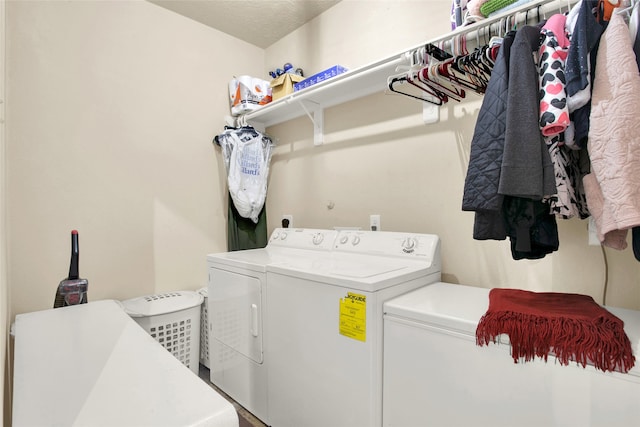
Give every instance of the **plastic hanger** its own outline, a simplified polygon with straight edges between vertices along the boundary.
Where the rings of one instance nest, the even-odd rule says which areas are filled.
[[[423,85],[418,79],[417,74],[424,66],[427,62],[429,55],[427,52],[432,52],[436,55],[448,55],[446,52],[435,46],[424,46],[406,55],[409,60],[410,64],[406,72],[388,77],[387,82],[387,87],[391,92],[437,105],[441,105],[448,101],[448,97],[443,93],[430,86]],[[397,71],[402,67],[399,67],[395,70]]]
[[[601,20],[605,21],[609,21],[616,8],[620,7],[620,0],[599,0],[598,3],[596,16]]]
[[[627,2],[627,4],[621,4],[614,13],[623,15],[622,14],[626,15],[626,19],[628,20],[631,16],[631,14],[634,9],[634,8],[638,6],[638,1],[636,0],[632,0],[634,1]]]
[[[419,81],[439,92],[444,93],[450,99],[459,101],[466,96],[465,91],[462,89],[444,79],[439,75],[438,68],[440,64],[434,64],[423,68],[417,75]]]
[[[418,70],[413,70],[409,73],[407,73],[407,82],[412,85],[420,89],[425,92],[430,96],[439,99],[440,102],[445,103],[449,101],[449,96],[442,88],[437,85],[429,84],[429,82],[425,82],[420,78],[420,74],[422,69]]]
[[[389,90],[395,93],[416,99],[422,101],[431,103],[439,106],[443,104],[447,100],[443,100],[441,97],[436,95],[432,92],[425,90],[425,89],[414,84],[408,80],[407,75],[401,76],[393,76],[389,77],[387,81]],[[418,87],[422,91],[427,93],[428,97],[415,95],[407,91],[400,90],[400,86],[405,85],[408,84],[414,87]]]
[[[488,65],[485,61],[485,52],[489,46],[482,46],[470,54],[457,58],[449,71],[451,75],[450,80],[477,93],[482,94],[486,91],[486,87],[490,76],[492,65]],[[462,74],[455,74],[457,72]]]

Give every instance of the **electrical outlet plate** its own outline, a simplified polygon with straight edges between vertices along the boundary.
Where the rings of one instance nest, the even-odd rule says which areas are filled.
[[[283,214],[281,220],[284,221],[285,219],[289,221],[288,228],[293,228],[293,216],[290,214]],[[283,226],[282,223],[281,225]]]
[[[381,229],[381,220],[380,215],[376,214],[374,215],[370,215],[370,229],[373,231],[380,231]]]

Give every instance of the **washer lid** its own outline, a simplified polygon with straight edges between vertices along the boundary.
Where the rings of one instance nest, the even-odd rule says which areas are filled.
[[[301,260],[297,264],[293,261],[285,264],[293,268],[302,269],[306,268],[311,271],[316,271],[321,274],[333,276],[342,276],[346,278],[360,279],[364,279],[387,274],[394,272],[398,272],[407,268],[407,264],[395,261],[391,259],[380,258],[372,262],[369,258],[364,257],[350,256],[346,258],[337,255],[329,257],[320,258],[309,263],[305,260]]]
[[[439,268],[425,261],[413,259],[403,259],[390,257],[342,253],[334,253],[336,252],[313,258],[301,257],[294,259],[289,259],[285,262],[268,266],[267,273],[275,273],[330,285],[347,287],[364,291],[373,292],[431,274],[439,272]]]
[[[438,282],[421,288],[385,302],[383,309],[386,318],[400,318],[441,327],[451,330],[475,335],[477,324],[488,308],[489,298],[488,299],[489,289]]]

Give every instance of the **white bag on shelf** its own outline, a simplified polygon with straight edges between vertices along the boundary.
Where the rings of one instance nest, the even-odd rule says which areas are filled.
[[[229,89],[231,113],[235,117],[258,109],[272,100],[272,90],[270,86],[270,82],[257,78],[252,77],[247,75],[243,75],[232,79],[229,83]]]

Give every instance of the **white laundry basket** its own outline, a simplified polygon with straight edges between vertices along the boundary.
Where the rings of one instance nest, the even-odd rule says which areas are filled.
[[[195,373],[198,374],[199,364],[200,312],[203,296],[196,292],[190,291],[177,291],[140,297],[122,301],[125,311],[159,343]]]
[[[200,363],[206,367],[210,369],[209,362],[209,342],[208,319],[208,310],[207,306],[208,302],[208,288],[205,287],[198,290],[198,293],[203,296],[203,302],[201,306],[200,315]]]

